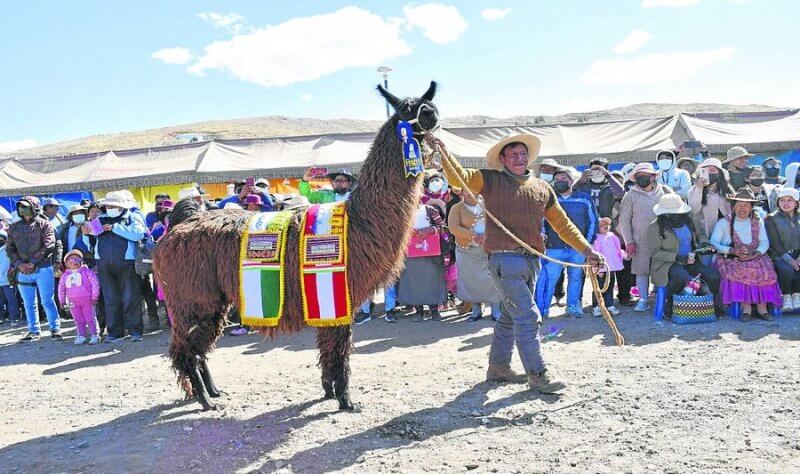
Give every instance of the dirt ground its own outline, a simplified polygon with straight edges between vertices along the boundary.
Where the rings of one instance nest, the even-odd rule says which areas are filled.
[[[474,324],[451,314],[442,322],[415,323],[407,319],[393,325],[378,319],[355,328],[356,351],[352,359],[352,393],[361,410],[356,413],[338,413],[336,401],[322,401],[313,330],[270,341],[259,336],[223,337],[208,362],[222,391],[222,411],[201,412],[197,403],[183,401],[165,354],[169,336],[165,331],[146,336],[143,342],[74,347],[71,321],[63,342],[15,343],[25,330],[3,326],[0,335],[0,471],[5,472],[385,472],[797,472],[800,468],[800,373],[798,369],[800,316],[785,316],[775,322],[723,322],[679,327],[627,311],[616,320],[628,343],[619,349],[602,318],[567,319],[559,316],[545,322],[543,332],[561,333],[543,342],[546,362],[570,383],[562,396],[531,394],[524,385],[483,382],[492,330],[490,318]],[[515,355],[514,368],[522,369]]]

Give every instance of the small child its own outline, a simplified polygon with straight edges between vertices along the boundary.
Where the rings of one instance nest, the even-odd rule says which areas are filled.
[[[604,257],[611,273],[607,276],[605,267],[598,275],[598,282],[602,288],[605,284],[606,278],[610,278],[608,289],[603,295],[605,305],[611,315],[617,315],[621,313],[614,305],[613,291],[614,289],[616,272],[623,269],[623,260],[624,256],[619,239],[613,232],[610,232],[611,222],[611,218],[606,217],[599,219],[599,231],[593,244],[593,248]],[[594,316],[602,316],[601,308],[598,305],[597,300],[593,293],[593,312]]]
[[[99,342],[97,323],[94,310],[99,298],[100,288],[96,273],[83,264],[83,253],[78,250],[72,250],[65,255],[64,260],[66,268],[59,282],[58,293],[59,303],[64,307],[68,307],[75,322],[77,334],[74,344],[81,345],[86,342],[87,328],[91,337],[88,343],[93,345]]]

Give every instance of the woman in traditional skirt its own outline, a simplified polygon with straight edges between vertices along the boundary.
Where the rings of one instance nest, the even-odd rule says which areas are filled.
[[[733,218],[721,219],[716,225],[711,237],[711,242],[717,249],[718,253],[716,262],[722,278],[720,287],[724,304],[742,303],[742,321],[749,321],[752,317],[752,305],[756,305],[757,317],[768,321],[773,319],[766,308],[768,303],[780,307],[782,299],[773,263],[766,253],[769,247],[769,242],[764,223],[753,211],[753,207],[758,201],[751,190],[746,187],[727,197],[733,203]]]
[[[491,305],[491,310],[492,319],[496,321],[500,316],[500,307],[501,295],[488,269],[488,256],[482,247],[485,237],[485,214],[482,202],[476,201],[473,195],[464,192],[461,201],[453,206],[448,217],[448,230],[456,238],[457,294],[458,298],[466,302],[472,303],[472,314],[468,321],[479,321],[483,315],[483,303]]]
[[[415,218],[412,237],[409,245],[409,249],[424,239],[430,241],[430,236],[435,235],[441,249],[437,255],[417,256],[412,252],[406,257],[404,270],[401,274],[398,287],[398,303],[408,305],[413,305],[416,311],[414,321],[421,322],[424,318],[424,305],[428,306],[431,319],[435,321],[442,320],[437,307],[447,301],[447,291],[445,277],[445,268],[443,254],[447,252],[446,243],[442,236],[446,228],[442,211],[436,205],[427,205],[420,202]]]

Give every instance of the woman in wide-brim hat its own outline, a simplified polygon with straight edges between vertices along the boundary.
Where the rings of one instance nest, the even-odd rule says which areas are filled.
[[[714,295],[719,295],[720,273],[710,266],[703,263],[695,254],[696,249],[708,246],[708,238],[702,228],[696,225],[691,209],[677,194],[672,193],[663,195],[653,209],[656,218],[648,228],[648,240],[651,251],[651,277],[654,285],[666,287],[668,292],[666,316],[671,316],[671,295],[680,293],[689,281],[700,274]],[[719,317],[725,313],[721,298],[715,297],[716,312]]]
[[[753,207],[758,201],[750,189],[744,188],[727,197],[732,202],[733,210],[732,218],[721,219],[715,227],[711,237],[711,243],[717,250],[716,264],[722,277],[721,290],[723,304],[742,303],[742,321],[749,321],[752,316],[752,305],[756,305],[757,316],[766,320],[773,320],[767,309],[767,304],[782,305],[782,297],[773,263],[766,253],[770,244],[763,220],[759,219],[753,211]]]

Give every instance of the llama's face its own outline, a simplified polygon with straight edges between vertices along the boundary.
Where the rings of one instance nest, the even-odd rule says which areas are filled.
[[[437,107],[432,102],[437,86],[435,81],[432,81],[427,91],[420,98],[406,98],[402,99],[398,98],[387,91],[379,84],[378,89],[381,94],[394,109],[399,120],[408,122],[412,125],[415,135],[421,135],[428,131],[432,131],[438,128],[439,124],[439,116]]]

